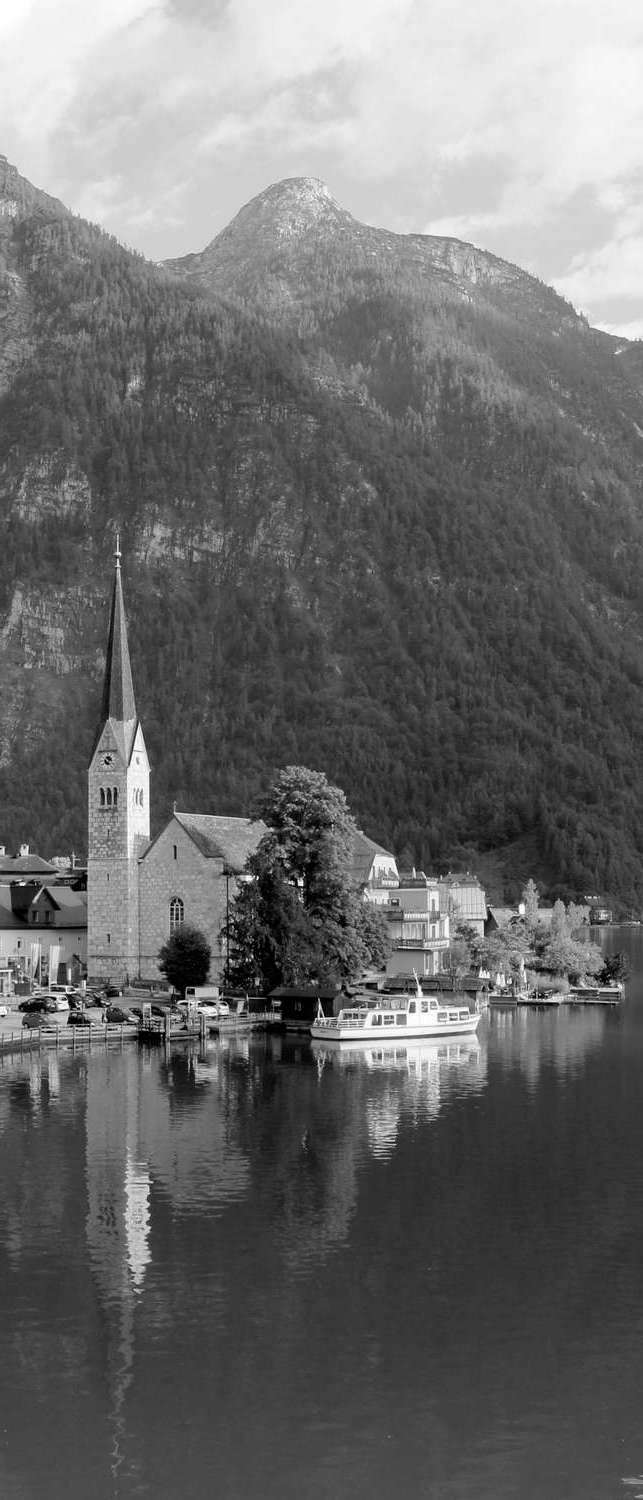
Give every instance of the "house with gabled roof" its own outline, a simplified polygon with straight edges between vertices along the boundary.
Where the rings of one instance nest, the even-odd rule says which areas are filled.
[[[18,854],[7,857],[4,846],[0,846],[0,882],[4,884],[8,882],[43,881],[50,879],[56,879],[59,873],[58,866],[33,853],[27,844],[22,844]]]
[[[46,972],[50,979],[57,980],[59,967],[74,981],[79,980],[85,969],[87,945],[87,906],[85,893],[66,886],[47,885],[32,881],[22,883],[0,884],[0,955],[8,961],[16,976],[41,977]]]
[[[476,876],[465,874],[451,874],[440,878],[440,903],[449,912],[453,929],[460,925],[473,928],[481,940],[483,936],[487,917],[487,905],[485,892]]]
[[[175,810],[167,825],[152,842],[139,861],[139,909],[140,943],[138,973],[144,978],[159,978],[158,952],[170,935],[186,922],[203,932],[211,946],[210,981],[223,981],[226,968],[226,937],[230,907],[247,860],[256,849],[267,827],[262,821],[222,815],[192,814]]]
[[[399,875],[395,856],[364,834],[362,830],[357,830],[354,836],[350,862],[351,883],[361,889],[367,899],[375,904],[384,905],[388,900],[390,891],[399,885]]]

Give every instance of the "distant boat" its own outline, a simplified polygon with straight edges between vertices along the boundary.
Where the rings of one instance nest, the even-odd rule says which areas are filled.
[[[518,1003],[518,994],[510,988],[504,989],[493,989],[488,991],[485,996],[486,1002],[489,1008],[507,1009],[515,1009]]]
[[[569,987],[569,1001],[581,1001],[585,1003],[616,1003],[622,999],[624,992],[624,985],[620,982],[615,982],[611,984],[603,985],[583,984]]]
[[[536,1008],[544,1008],[548,1007],[555,1008],[566,1002],[569,997],[567,992],[559,991],[534,991],[519,992],[517,999],[518,1005]]]

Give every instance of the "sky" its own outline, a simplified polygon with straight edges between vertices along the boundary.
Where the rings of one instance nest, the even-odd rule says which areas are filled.
[[[360,220],[396,231],[457,236],[513,262],[557,288],[594,325],[630,338],[643,337],[643,4],[638,0],[386,0],[2,0],[0,7],[0,150],[30,181],[156,261],[203,248],[255,194],[283,177],[321,177],[338,203]]]

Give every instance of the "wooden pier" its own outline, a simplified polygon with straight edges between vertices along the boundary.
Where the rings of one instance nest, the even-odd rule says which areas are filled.
[[[95,1023],[90,1026],[45,1025],[37,1028],[27,1028],[19,1027],[15,1029],[3,1027],[0,1031],[0,1054],[31,1051],[43,1048],[70,1051],[88,1051],[95,1047],[112,1046],[138,1040],[139,1025],[120,1023]]]

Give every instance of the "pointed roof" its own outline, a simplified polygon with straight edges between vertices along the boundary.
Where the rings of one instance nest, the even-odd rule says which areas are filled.
[[[107,724],[111,726],[118,750],[127,764],[130,756],[138,724],[128,644],[120,565],[121,554],[118,537],[115,555],[115,573],[112,599],[100,720],[94,742],[93,753]]]
[[[352,845],[349,864],[351,879],[355,885],[364,885],[368,884],[376,857],[384,857],[389,861],[391,869],[396,877],[398,873],[395,855],[365,835],[361,829],[356,829],[353,835]]]
[[[267,828],[262,819],[257,819],[186,813],[175,811],[173,816],[183,828],[206,858],[222,859],[231,873],[241,873],[250,854],[254,853]]]

